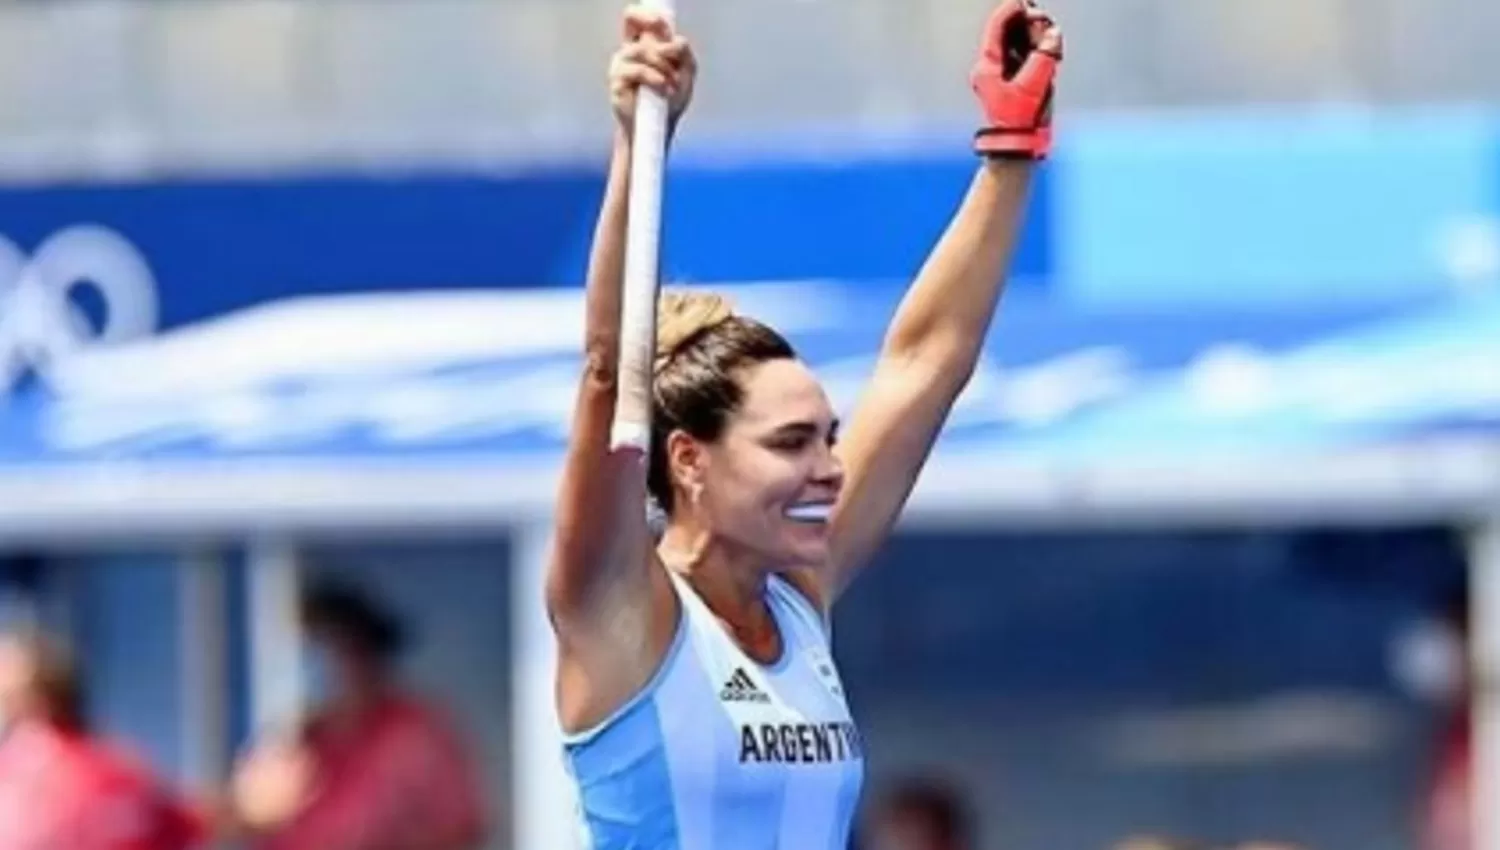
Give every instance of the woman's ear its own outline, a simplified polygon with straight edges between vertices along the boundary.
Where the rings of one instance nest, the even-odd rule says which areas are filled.
[[[678,491],[686,494],[691,503],[696,504],[701,497],[704,475],[707,463],[706,451],[702,443],[684,432],[677,430],[668,435],[666,449],[668,464],[673,485]]]

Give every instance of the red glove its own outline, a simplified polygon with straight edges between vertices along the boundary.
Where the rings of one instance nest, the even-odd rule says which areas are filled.
[[[1054,80],[1062,58],[1063,41],[1061,31],[1048,14],[1027,0],[1003,0],[986,25],[981,52],[971,74],[971,83],[985,115],[986,126],[976,134],[975,151],[985,156],[1037,160],[1045,158],[1051,148],[1051,118]]]

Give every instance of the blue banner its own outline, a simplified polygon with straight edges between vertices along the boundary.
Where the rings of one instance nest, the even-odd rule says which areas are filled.
[[[284,297],[360,291],[575,286],[581,282],[603,182],[603,168],[577,166],[503,175],[365,175],[22,188],[0,189],[0,235],[24,261],[50,238],[80,225],[102,226],[133,246],[156,281],[161,327],[171,327]],[[972,156],[961,152],[949,156],[821,163],[674,166],[669,172],[664,221],[663,275],[669,279],[703,282],[852,278],[884,285],[904,284],[920,265],[956,207],[976,166]],[[1034,192],[1034,211],[1014,268],[1019,287],[1044,279],[1050,263],[1048,181],[1041,177]]]
[[[1500,122],[1491,111],[1441,106],[1370,111],[1232,110],[1164,115],[1114,115],[1074,120],[1059,154],[1054,194],[1056,259],[1052,266],[1060,295],[1076,304],[1107,305],[1183,303],[1220,304],[1290,303],[1429,295],[1491,283],[1500,277]]]

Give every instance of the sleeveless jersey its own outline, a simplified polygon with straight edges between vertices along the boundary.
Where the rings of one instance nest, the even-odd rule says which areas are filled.
[[[594,730],[565,738],[567,762],[576,787],[584,847],[601,850],[847,850],[864,772],[863,745],[849,713],[840,679],[832,660],[826,622],[801,592],[776,575],[767,582],[767,600],[781,636],[783,655],[773,666],[763,666],[746,655],[693,589],[673,574],[682,613],[673,642],[661,666],[642,692]]]

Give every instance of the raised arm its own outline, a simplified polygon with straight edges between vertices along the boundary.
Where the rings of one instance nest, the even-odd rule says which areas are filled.
[[[972,81],[989,124],[977,136],[976,148],[984,159],[959,209],[901,303],[888,330],[872,379],[856,409],[839,452],[847,473],[846,484],[833,520],[834,562],[823,583],[824,603],[830,602],[886,537],[912,488],[944,421],[975,367],[999,297],[1022,222],[1034,162],[1044,157],[1049,147],[1052,83],[1061,54],[1061,33],[1048,16],[1021,0],[1005,0],[989,21]]]
[[[586,282],[583,366],[557,505],[555,545],[547,579],[547,601],[554,623],[565,633],[569,623],[591,620],[603,591],[620,585],[645,588],[650,540],[645,518],[645,465],[636,452],[610,450],[609,439],[618,382],[621,298],[627,218],[631,140],[637,90],[643,84],[668,94],[674,123],[691,95],[693,60],[685,42],[674,37],[665,18],[643,9],[630,9],[625,16],[624,44],[611,63],[610,85],[617,126],[604,197],[594,236]]]

